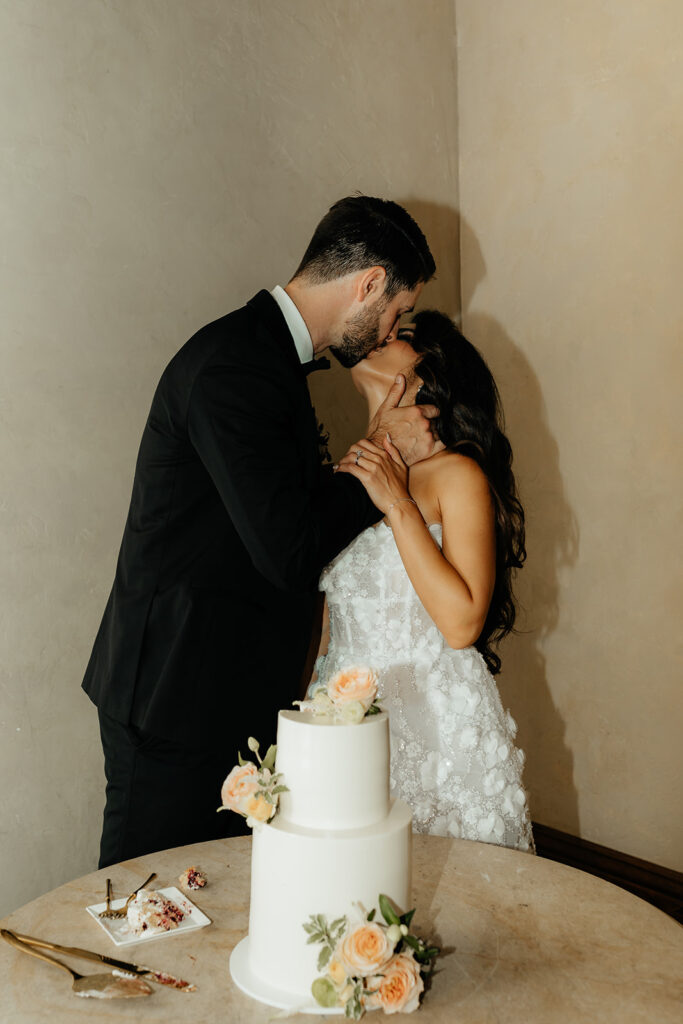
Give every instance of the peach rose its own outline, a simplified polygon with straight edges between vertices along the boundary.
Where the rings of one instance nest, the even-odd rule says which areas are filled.
[[[367,983],[372,992],[367,996],[366,1003],[368,1008],[382,1007],[386,1014],[403,1012],[410,1013],[418,1008],[421,994],[424,989],[424,983],[419,970],[419,966],[412,956],[406,953],[398,953],[386,966],[381,977],[369,978]]]
[[[247,762],[242,765],[235,766],[224,781],[221,791],[222,806],[244,815],[250,814],[247,808],[248,802],[253,799],[259,786],[257,775],[258,771],[257,766],[252,762]]]
[[[375,922],[364,922],[346,934],[337,947],[336,956],[346,970],[350,977],[365,977],[381,970],[391,959],[394,947],[383,928]]]
[[[276,805],[267,801],[263,795],[259,794],[249,798],[246,802],[246,808],[245,812],[248,816],[248,825],[252,820],[256,822],[266,822],[272,817],[276,809]]]
[[[372,669],[361,667],[352,667],[339,672],[328,682],[327,692],[334,704],[341,705],[352,701],[360,703],[366,712],[370,707],[377,696],[377,675]]]

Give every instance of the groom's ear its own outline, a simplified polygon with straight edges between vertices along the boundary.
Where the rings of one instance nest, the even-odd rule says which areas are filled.
[[[368,301],[375,302],[384,292],[387,274],[384,267],[377,265],[366,269],[358,273],[356,282],[355,297],[359,303]]]

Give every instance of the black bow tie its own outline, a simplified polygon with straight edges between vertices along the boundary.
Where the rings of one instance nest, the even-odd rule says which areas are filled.
[[[311,373],[319,370],[330,369],[330,360],[325,357],[321,357],[307,362],[300,365],[304,376],[307,376]]]

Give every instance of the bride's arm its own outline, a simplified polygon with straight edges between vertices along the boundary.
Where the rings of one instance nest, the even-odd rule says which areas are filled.
[[[404,472],[396,461],[397,452],[393,448],[391,460],[368,449],[357,465],[347,462],[339,467],[340,471],[350,472],[363,482],[374,504],[387,514],[403,562],[413,585],[425,608],[451,648],[464,648],[474,643],[483,628],[495,581],[495,529],[493,509],[486,477],[474,461],[463,456],[450,454],[439,457],[430,473],[430,483],[439,508],[443,527],[443,552],[436,545],[416,504],[409,497]]]
[[[486,477],[474,461],[462,456],[445,457],[437,472],[436,489],[443,527],[443,552],[436,546],[417,507],[404,501],[394,507],[388,516],[400,554],[412,583],[425,608],[451,647],[463,648],[475,643],[484,625],[495,583],[495,528],[493,508]]]

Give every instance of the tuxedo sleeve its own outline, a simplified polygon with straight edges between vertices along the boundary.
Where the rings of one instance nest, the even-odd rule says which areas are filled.
[[[205,368],[195,381],[188,411],[188,433],[192,443],[216,487],[236,529],[258,572],[280,589],[301,590],[314,586],[323,566],[368,525],[380,517],[361,484],[350,475],[316,472],[313,484],[307,485],[302,472],[302,432],[296,421],[296,403],[305,400],[291,390],[294,382],[277,379],[266,370],[232,365]]]

